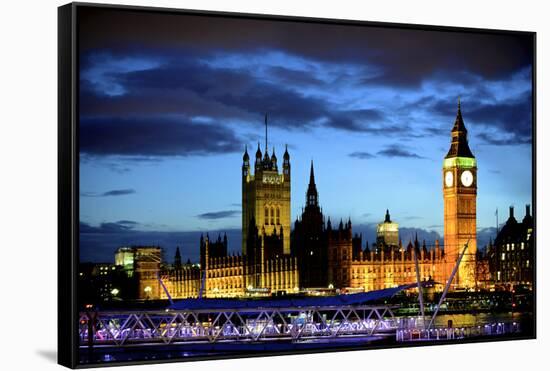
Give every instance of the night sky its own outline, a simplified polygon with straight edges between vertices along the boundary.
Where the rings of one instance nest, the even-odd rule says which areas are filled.
[[[253,159],[258,142],[264,143],[264,114],[268,114],[270,154],[274,147],[280,163],[287,143],[292,165],[292,220],[300,214],[304,201],[312,159],[323,212],[334,221],[351,218],[356,232],[363,232],[364,239],[374,243],[375,226],[389,207],[393,219],[400,224],[401,236],[405,242],[416,232],[430,244],[443,232],[442,163],[449,146],[459,95],[471,148],[478,161],[478,246],[482,247],[495,232],[495,211],[498,207],[502,223],[511,204],[517,207],[516,217],[523,218],[525,204],[532,203],[532,41],[530,36],[514,34],[492,34],[428,31],[228,18],[175,15],[89,8],[80,12],[79,46],[80,80],[80,185],[81,261],[114,261],[113,250],[122,245],[157,244],[163,246],[170,261],[177,244],[185,258],[197,259],[199,233],[228,233],[231,251],[240,251],[241,167],[245,144]]]

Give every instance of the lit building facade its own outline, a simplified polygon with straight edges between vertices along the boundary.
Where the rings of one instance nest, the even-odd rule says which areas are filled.
[[[279,236],[267,234],[251,227],[247,241],[250,254],[227,254],[227,238],[211,241],[208,235],[200,237],[200,264],[193,264],[189,261],[185,264],[176,264],[172,267],[167,267],[160,272],[163,283],[172,298],[195,298],[200,296],[214,298],[233,297],[262,296],[281,293],[294,293],[300,287],[297,262],[296,258],[290,255],[282,254],[283,246],[283,241]],[[165,291],[161,290],[158,297],[164,299],[168,297]],[[176,258],[180,254],[177,249]]]
[[[532,289],[534,277],[533,263],[534,264],[533,218],[531,214],[530,205],[526,205],[525,215],[522,221],[518,222],[514,215],[514,208],[510,206],[510,212],[509,217],[504,225],[498,233],[494,241],[489,244],[488,249],[488,254],[489,268],[491,279],[496,289],[512,290],[519,287],[526,287]]]
[[[243,231],[242,252],[245,256],[248,252],[247,244],[248,230],[253,219],[258,230],[265,230],[266,235],[279,234],[283,240],[283,254],[290,254],[290,224],[291,218],[290,214],[291,200],[291,179],[290,156],[286,147],[283,157],[282,171],[280,174],[274,148],[271,157],[269,153],[267,135],[267,114],[265,120],[266,133],[265,138],[265,151],[262,159],[262,154],[259,142],[255,157],[254,174],[251,170],[250,159],[246,148],[243,156],[242,173],[242,225]]]
[[[397,249],[370,251],[366,249],[358,257],[351,261],[349,279],[349,288],[360,288],[366,291],[378,290],[416,282],[415,251],[417,256],[421,281],[433,280],[437,283],[436,290],[441,290],[447,278],[445,268],[447,262],[443,250],[439,245],[439,241],[435,240],[435,246],[428,248],[424,242],[422,246],[415,240],[409,242],[406,248],[401,246]]]
[[[133,286],[135,291],[133,297],[137,299],[144,300],[159,298],[161,289],[158,277],[160,270],[162,250],[157,246],[134,246],[130,247],[122,247],[118,249],[115,254],[115,265],[121,266],[127,277],[131,281],[135,283]]]
[[[161,268],[159,261],[145,265],[136,264],[136,251],[123,248],[117,252],[116,263],[140,269],[140,290],[150,287],[155,298],[167,298],[167,291],[174,298],[203,297],[240,297],[320,290],[367,291],[383,289],[416,282],[416,255],[421,280],[432,280],[436,282],[436,290],[442,290],[454,267],[462,247],[468,242],[468,248],[459,268],[451,289],[483,289],[487,284],[490,270],[496,272],[497,280],[508,282],[512,274],[503,261],[477,260],[476,225],[477,163],[468,145],[467,134],[459,103],[457,115],[451,134],[451,146],[443,164],[444,227],[444,245],[440,247],[438,239],[430,247],[416,238],[404,247],[399,237],[399,224],[392,220],[387,209],[384,221],[378,224],[376,245],[363,247],[362,236],[353,233],[351,219],[333,227],[329,217],[326,221],[320,203],[312,161],[305,203],[302,214],[296,219],[292,233],[290,227],[290,158],[287,150],[283,155],[282,173],[279,173],[276,155],[267,153],[267,117],[266,122],[266,151],[263,155],[258,145],[253,175],[247,150],[243,154],[242,175],[242,254],[230,254],[227,250],[228,242],[226,236],[211,240],[208,234],[199,240],[200,262],[182,264],[178,248],[173,266]],[[532,246],[532,218],[530,228],[521,227],[521,237],[497,237],[493,257],[502,255],[503,246]],[[515,274],[519,282],[532,282],[532,270]],[[532,258],[522,255],[522,266],[532,265]],[[161,274],[166,290],[153,282]]]

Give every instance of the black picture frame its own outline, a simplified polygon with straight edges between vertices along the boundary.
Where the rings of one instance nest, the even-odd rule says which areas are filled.
[[[78,111],[79,72],[78,43],[78,9],[93,7],[132,11],[233,18],[278,21],[290,21],[306,23],[363,26],[373,26],[391,28],[432,31],[449,31],[467,33],[502,34],[517,34],[532,37],[533,49],[532,109],[532,187],[534,227],[534,277],[537,277],[537,252],[536,233],[537,229],[536,154],[537,150],[536,87],[536,32],[516,31],[394,23],[272,15],[152,7],[87,3],[77,2],[58,7],[58,319],[58,363],[69,368],[84,368],[93,367],[223,359],[291,354],[300,354],[357,350],[422,346],[427,344],[413,344],[342,348],[323,350],[300,350],[269,352],[258,354],[249,353],[234,355],[201,356],[190,358],[180,358],[156,360],[124,361],[108,364],[80,364],[78,360],[78,348],[79,342],[77,325],[79,318],[76,297],[79,256],[79,156],[78,150],[79,138]],[[536,278],[533,283],[533,309],[534,331],[532,335],[490,340],[499,341],[535,339],[537,324],[537,283]],[[483,339],[466,339],[460,343],[473,343],[488,341]],[[454,343],[450,341],[442,341],[435,344],[426,345],[442,345]]]

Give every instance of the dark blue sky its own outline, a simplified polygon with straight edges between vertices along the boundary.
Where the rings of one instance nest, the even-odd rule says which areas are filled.
[[[442,232],[443,216],[441,167],[450,142],[450,131],[455,118],[457,97],[461,96],[463,117],[469,132],[470,147],[478,159],[478,207],[479,247],[485,243],[495,224],[495,208],[500,208],[502,221],[509,205],[531,204],[532,80],[532,44],[530,36],[410,30],[387,28],[157,14],[115,10],[89,9],[80,14],[80,48],[81,260],[112,261],[114,249],[123,244],[161,244],[170,259],[176,244],[182,246],[184,256],[197,257],[199,233],[228,231],[231,250],[239,251],[241,183],[240,168],[245,144],[253,154],[259,141],[264,142],[263,114],[268,113],[270,151],[274,148],[280,159],[288,143],[292,167],[292,219],[297,217],[304,202],[310,160],[315,162],[316,178],[324,213],[336,220],[351,217],[357,230],[373,241],[374,225],[382,220],[387,207],[400,225],[404,241],[416,230],[431,243]]]

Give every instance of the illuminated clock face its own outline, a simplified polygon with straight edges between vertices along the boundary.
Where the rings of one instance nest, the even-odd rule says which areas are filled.
[[[445,184],[447,187],[451,187],[453,184],[453,173],[451,171],[447,171],[445,174]]]
[[[472,185],[473,181],[473,175],[471,171],[469,170],[465,170],[461,175],[461,181],[463,185],[463,186],[468,187]]]

